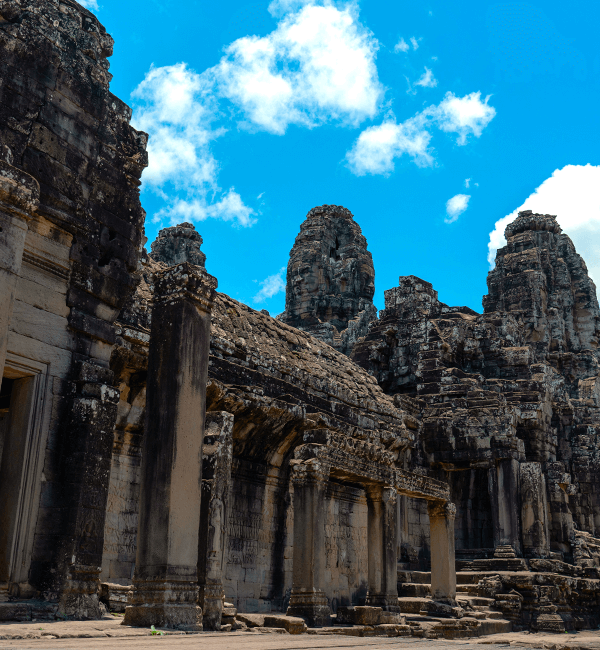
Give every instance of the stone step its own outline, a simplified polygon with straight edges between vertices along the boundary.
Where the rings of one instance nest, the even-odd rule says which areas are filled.
[[[478,629],[478,636],[484,636],[492,634],[507,633],[512,632],[512,622],[504,619],[489,619],[480,621],[480,626]]]
[[[473,596],[466,599],[472,607],[493,607],[495,604],[495,599],[477,596]]]
[[[407,583],[430,584],[431,582],[431,572],[411,571],[399,570],[397,574],[398,576],[398,583]]]
[[[432,599],[421,597],[399,597],[398,600],[401,613],[414,614],[418,615],[421,611],[423,609],[428,606]]]
[[[58,607],[58,603],[49,603],[42,601],[28,600],[26,601],[12,601],[0,603],[0,622],[11,621],[32,621],[55,620]]]
[[[406,597],[428,597],[431,595],[431,591],[430,584],[418,583],[402,583],[398,585],[398,592],[399,596]]]

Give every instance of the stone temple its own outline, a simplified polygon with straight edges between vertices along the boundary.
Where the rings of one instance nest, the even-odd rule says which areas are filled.
[[[147,254],[139,192],[148,136],[130,127],[131,110],[109,91],[112,40],[94,16],[73,0],[3,0],[0,6],[0,371],[0,621],[99,618],[107,609],[124,612],[124,624],[213,631],[262,626],[300,632],[310,627],[336,627],[341,633],[458,638],[519,629],[561,632],[600,625],[600,313],[594,285],[581,258],[554,216],[523,212],[506,228],[507,245],[498,251],[481,312],[441,303],[431,283],[414,276],[400,277],[398,286],[385,292],[385,310],[373,307],[375,268],[358,223],[345,207],[325,205],[311,209],[290,252],[284,313],[275,319],[217,292],[217,280],[208,274],[200,235],[189,222],[163,229]]]

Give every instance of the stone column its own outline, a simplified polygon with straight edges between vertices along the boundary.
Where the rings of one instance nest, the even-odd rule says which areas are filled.
[[[431,592],[433,600],[455,605],[456,591],[455,543],[454,523],[456,512],[455,504],[438,501],[428,501],[428,510],[430,525],[431,562]]]
[[[146,403],[146,425],[142,454],[142,472],[136,565],[131,603],[126,609],[124,624],[202,630],[202,612],[198,604],[198,578],[197,574],[202,483],[201,479],[210,332],[210,317],[217,281],[199,267],[184,263],[159,272],[155,278]]]
[[[10,150],[0,143],[0,383],[3,375],[8,343],[8,331],[14,304],[17,281],[21,266],[28,223],[37,208],[39,196],[39,185],[34,178],[9,164],[11,157]]]
[[[366,600],[366,605],[381,607],[388,611],[399,611],[397,583],[397,494],[395,488],[380,486],[367,487],[368,523],[368,590]]]
[[[293,531],[293,563],[292,590],[287,615],[303,617],[310,626],[319,627],[329,625],[331,611],[324,591],[325,559],[325,521],[324,510],[326,486],[330,469],[314,461],[307,464],[298,464],[293,467],[292,472],[294,520]]]
[[[520,487],[521,519],[523,539],[523,551],[526,556],[538,558],[548,557],[550,550],[549,544],[550,540],[548,526],[548,510],[546,488],[546,482],[541,463],[537,462],[528,462],[520,464]]]
[[[203,626],[205,630],[220,630],[224,596],[223,577],[223,559],[228,511],[228,496],[231,483],[233,414],[225,412],[208,412],[206,418],[206,423],[203,450],[202,489],[198,562],[199,602],[203,612]]]
[[[495,464],[488,472],[491,506],[493,521],[494,547],[512,547],[517,556],[521,556],[520,514],[519,461],[513,458],[504,458],[496,460]]]

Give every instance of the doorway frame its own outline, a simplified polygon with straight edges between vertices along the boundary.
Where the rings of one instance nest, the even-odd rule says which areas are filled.
[[[7,352],[3,376],[16,379],[31,378],[32,383],[29,389],[28,401],[30,408],[24,433],[25,441],[16,508],[15,525],[8,556],[8,590],[13,597],[32,597],[35,591],[28,583],[41,494],[42,478],[46,449],[51,399],[51,387],[49,364],[40,362]]]

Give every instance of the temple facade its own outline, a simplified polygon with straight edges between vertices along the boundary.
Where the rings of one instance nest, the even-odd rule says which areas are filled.
[[[296,630],[333,625],[370,626],[383,634],[458,637],[520,628],[553,631],[598,627],[600,590],[599,355],[600,312],[594,284],[582,259],[553,216],[522,212],[506,230],[507,245],[498,251],[481,312],[441,303],[431,283],[414,276],[401,277],[398,286],[385,292],[385,309],[378,313],[373,304],[375,269],[365,238],[349,209],[326,204],[310,210],[289,255],[285,312],[274,319],[217,291],[218,281],[207,272],[201,236],[189,222],[162,229],[147,254],[138,185],[147,160],[147,135],[130,127],[131,110],[109,91],[112,40],[94,16],[73,0],[7,0],[0,4],[0,56],[5,68],[0,85],[0,619],[99,618],[107,608],[124,613],[125,625],[224,630],[261,623]]]

